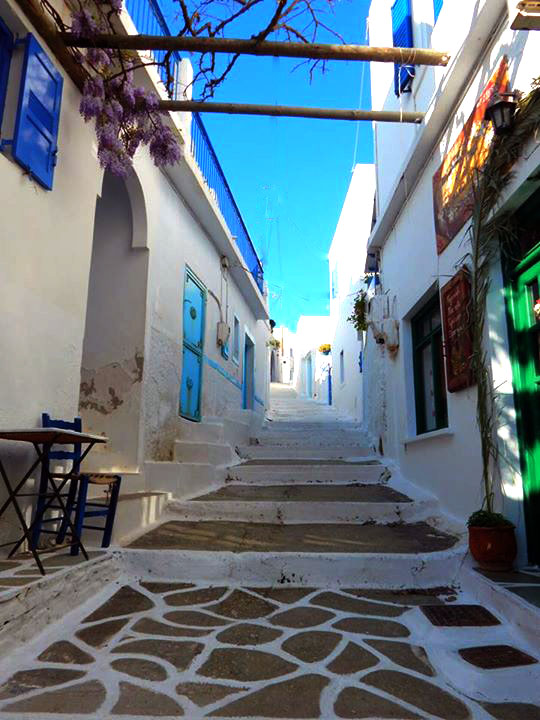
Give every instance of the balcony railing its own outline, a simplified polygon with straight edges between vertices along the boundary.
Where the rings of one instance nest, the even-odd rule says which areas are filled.
[[[209,188],[215,199],[244,260],[247,269],[253,277],[262,294],[264,286],[264,275],[262,266],[227,181],[202,120],[198,113],[192,113],[191,134],[191,152]],[[126,0],[126,8],[137,30],[142,34],[167,35],[171,34],[167,23],[156,0]],[[180,57],[179,53],[172,52],[172,63],[175,67],[174,76],[178,81]],[[167,51],[151,51],[157,62],[162,62]],[[160,66],[159,70],[161,79],[165,85],[167,79],[166,69]],[[175,82],[171,99],[176,99],[177,82]]]

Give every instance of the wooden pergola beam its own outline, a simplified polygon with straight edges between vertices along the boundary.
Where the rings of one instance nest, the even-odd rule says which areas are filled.
[[[255,39],[241,39],[210,37],[175,36],[101,34],[86,38],[77,37],[72,33],[60,33],[60,37],[67,46],[84,48],[89,47],[145,51],[155,50],[170,51],[182,51],[202,53],[222,53],[321,60],[371,61],[397,63],[404,65],[421,65],[446,66],[450,58],[449,54],[429,49],[418,48],[376,47],[353,45],[292,42],[262,41]]]
[[[349,109],[317,108],[283,106],[271,105],[192,101],[185,101],[160,101],[160,108],[170,111],[220,113],[249,115],[344,120],[353,121],[369,121],[384,122],[421,123],[424,117],[424,112],[372,111]]]

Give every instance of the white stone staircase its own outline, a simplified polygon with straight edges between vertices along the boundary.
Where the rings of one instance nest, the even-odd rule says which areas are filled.
[[[310,401],[301,401],[290,392],[288,400],[280,403],[264,426],[237,450],[239,454],[213,485],[171,500],[167,510],[169,522],[130,545],[137,550],[127,561],[142,572],[151,567],[163,576],[188,575],[197,581],[286,583],[301,585],[354,585],[404,587],[448,584],[456,573],[464,551],[463,543],[439,513],[435,498],[402,479],[398,471],[370,452],[358,425],[339,418],[333,410]],[[203,449],[214,461],[226,457],[220,428],[213,427],[206,444],[199,439],[181,441],[185,459],[203,460]]]

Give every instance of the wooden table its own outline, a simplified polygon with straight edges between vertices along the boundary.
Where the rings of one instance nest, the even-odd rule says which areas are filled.
[[[11,482],[0,456],[0,473],[7,490],[8,498],[0,508],[0,518],[12,503],[24,533],[14,545],[9,555],[10,558],[27,538],[30,550],[42,575],[46,574],[37,549],[33,546],[31,533],[37,518],[28,526],[18,501],[22,497],[38,497],[39,493],[20,492],[37,467],[41,464],[41,472],[46,474],[52,492],[46,494],[47,500],[43,513],[57,500],[64,515],[71,534],[71,544],[78,544],[86,560],[88,560],[88,555],[66,510],[65,504],[61,495],[62,490],[71,477],[70,472],[60,475],[51,473],[49,465],[49,454],[53,445],[87,445],[79,460],[83,461],[95,444],[108,442],[108,437],[77,432],[60,428],[50,427],[46,428],[33,428],[0,430],[0,440],[33,444],[37,457],[19,480]]]

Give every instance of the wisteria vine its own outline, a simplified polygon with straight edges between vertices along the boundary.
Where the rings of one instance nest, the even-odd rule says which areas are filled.
[[[134,84],[134,71],[137,67],[151,64],[139,62],[137,56],[131,52],[109,49],[88,48],[84,52],[84,59],[91,71],[85,81],[79,111],[86,122],[94,120],[98,145],[98,158],[102,167],[117,176],[124,177],[129,173],[136,152],[141,145],[147,145],[151,156],[157,167],[176,164],[180,158],[180,149],[174,133],[163,121],[164,111],[159,110],[159,99],[156,93]],[[71,22],[72,32],[80,37],[90,38],[97,33],[111,31],[113,18],[122,11],[122,0],[93,0],[92,10],[85,4],[72,11]]]

